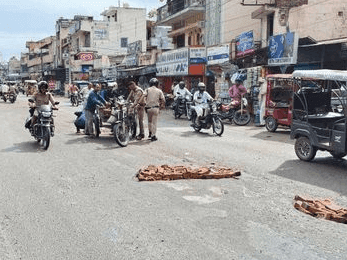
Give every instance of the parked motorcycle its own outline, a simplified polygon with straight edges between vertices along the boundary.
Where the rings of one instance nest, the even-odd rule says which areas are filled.
[[[202,129],[210,129],[212,125],[213,131],[216,135],[220,136],[223,134],[224,130],[224,125],[220,117],[219,116],[217,109],[217,105],[215,101],[212,102],[209,102],[209,110],[210,112],[204,117],[200,120],[198,119],[196,111],[194,106],[192,106],[192,111],[191,120],[193,124],[192,125],[195,131],[199,132]]]
[[[219,115],[222,120],[228,119],[231,123],[234,123],[241,126],[246,125],[250,122],[251,118],[250,113],[248,109],[248,103],[246,98],[242,98],[242,101],[240,106],[234,108],[230,108],[224,105],[220,102],[217,103],[217,108]]]
[[[136,137],[136,132],[137,126],[135,114],[134,112],[130,113],[129,109],[130,103],[125,101],[122,95],[114,99],[115,106],[112,109],[111,116],[113,117],[111,121],[112,121],[113,132],[115,140],[120,146],[125,147],[131,139]]]
[[[37,113],[37,117],[36,121],[33,126],[32,124],[31,126],[31,120],[32,116],[26,119],[25,127],[28,128],[31,134],[40,144],[46,150],[47,150],[50,144],[50,137],[53,137],[55,128],[54,124],[53,115],[53,108],[49,105],[42,105],[36,108]],[[35,102],[31,99],[29,99],[29,102]],[[55,102],[55,106],[59,104],[59,102]]]
[[[172,107],[174,113],[175,119],[181,118],[180,117],[183,115],[187,116],[188,120],[192,119],[191,118],[191,110],[192,102],[183,97],[179,96],[174,103]]]

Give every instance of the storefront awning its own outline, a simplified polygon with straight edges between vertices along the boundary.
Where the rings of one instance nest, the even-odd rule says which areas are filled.
[[[152,66],[144,66],[132,68],[124,69],[118,69],[117,72],[119,78],[122,78],[130,76],[139,76],[154,73],[156,73],[156,66],[154,65],[150,65]]]

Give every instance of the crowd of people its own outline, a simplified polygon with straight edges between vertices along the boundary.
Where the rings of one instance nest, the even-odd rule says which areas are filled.
[[[139,127],[139,133],[136,137],[137,141],[145,138],[145,133],[144,122],[145,114],[147,114],[148,124],[148,138],[152,141],[158,140],[157,135],[157,123],[159,114],[161,109],[165,108],[165,97],[163,92],[159,87],[159,80],[153,77],[149,82],[149,87],[145,90],[136,85],[136,81],[130,80],[126,83],[127,97],[126,101],[131,103],[130,109],[136,113]],[[77,127],[77,133],[80,133],[80,128],[84,128],[84,134],[91,137],[95,137],[93,125],[93,116],[98,106],[106,108],[111,106],[111,102],[112,98],[124,95],[124,88],[118,88],[117,83],[106,84],[96,83],[89,83],[87,87],[80,89],[75,85],[71,84],[68,89],[68,93],[78,92],[83,101],[82,105],[83,109],[80,119],[85,126]],[[186,88],[184,81],[174,82],[172,89],[173,96],[175,101],[180,97],[189,100],[193,100],[195,110],[199,119],[205,116],[208,112],[208,102],[214,100],[212,96],[206,91],[206,85],[202,82],[198,83],[197,90],[192,93]],[[57,109],[53,96],[48,90],[49,86],[47,82],[41,81],[38,85],[38,91],[34,93],[32,97],[34,102],[30,103],[31,109],[32,121],[35,121],[34,111],[34,107],[43,104],[52,104],[53,108]],[[231,108],[238,105],[241,101],[242,96],[246,93],[246,88],[242,86],[240,80],[235,83],[230,85],[229,94],[232,100],[228,106]]]

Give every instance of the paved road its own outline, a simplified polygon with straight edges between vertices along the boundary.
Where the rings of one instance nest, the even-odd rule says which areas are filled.
[[[28,113],[25,96],[20,96],[15,104],[0,102],[0,162],[0,259],[209,259],[347,259],[347,225],[314,218],[297,211],[293,207],[294,195],[307,195],[317,198],[331,198],[338,204],[347,208],[347,160],[334,160],[328,153],[318,153],[317,158],[311,163],[300,162],[295,156],[288,129],[269,134],[264,128],[252,126],[240,127],[228,124],[222,137],[213,136],[212,130],[194,133],[186,119],[174,120],[170,111],[165,111],[161,114],[157,142],[143,141],[134,141],[124,148],[118,147],[106,128],[99,139],[90,139],[75,133],[73,123],[75,108],[71,107],[67,98],[59,98],[60,110],[56,112],[56,133],[47,152],[40,149],[23,125]],[[165,182],[139,182],[134,178],[139,168],[152,164],[188,165],[195,166],[212,164],[240,169],[242,174],[239,179],[205,180],[188,180]]]

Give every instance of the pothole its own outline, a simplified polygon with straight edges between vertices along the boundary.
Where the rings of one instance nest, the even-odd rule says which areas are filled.
[[[192,179],[211,179],[232,178],[236,178],[241,175],[241,171],[235,171],[229,168],[212,166],[210,167],[195,167],[197,168],[182,166],[176,166],[162,165],[158,166],[152,165],[143,168],[138,171],[137,177],[139,181],[154,181],[165,180]]]

